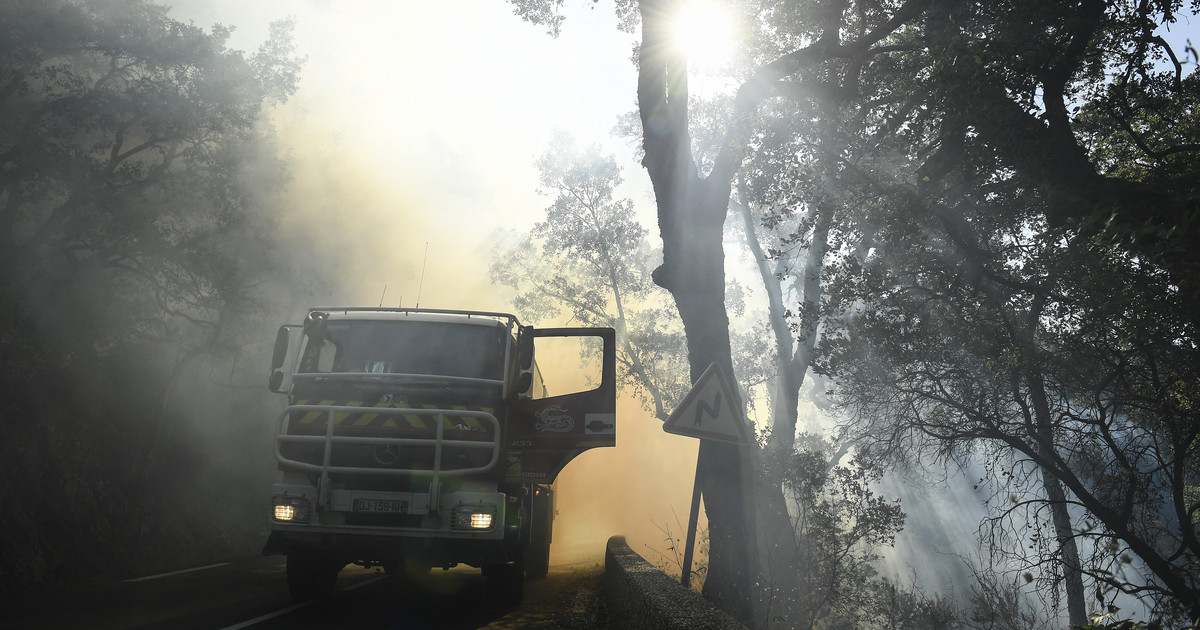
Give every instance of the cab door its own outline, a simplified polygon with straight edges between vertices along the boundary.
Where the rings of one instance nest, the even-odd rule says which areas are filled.
[[[616,429],[615,408],[615,331],[611,328],[564,328],[526,329],[533,339],[534,355],[545,382],[546,396],[516,399],[511,403],[507,420],[505,480],[509,482],[550,483],[571,459],[588,449],[615,446]],[[545,351],[551,344],[547,340],[579,342],[577,347],[595,347],[597,356],[580,356],[561,349],[552,356]],[[588,371],[589,366],[599,367],[595,377],[574,385],[568,377],[575,376],[574,371]]]

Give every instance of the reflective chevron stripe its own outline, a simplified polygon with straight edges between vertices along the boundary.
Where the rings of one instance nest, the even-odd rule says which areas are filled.
[[[310,424],[326,415],[326,412],[316,411],[311,411],[299,419],[300,424]],[[336,401],[328,400],[324,400],[322,401],[298,401],[298,404],[333,405],[334,405]]]
[[[348,423],[356,427],[384,427],[393,428],[407,425],[408,428],[421,429],[430,428],[431,415],[406,414],[399,416],[365,412],[365,410],[377,408],[402,409],[416,408],[416,406],[391,403],[368,405],[360,401],[336,401],[328,400],[314,401],[298,400],[296,404],[305,405],[364,407],[364,413],[338,412],[334,414],[334,423],[339,426]],[[457,416],[446,414],[444,418],[445,428],[452,429],[463,426],[472,431],[482,431],[486,430],[483,422],[478,418],[470,416]],[[328,416],[328,411],[308,411],[296,421],[302,425],[323,424],[323,419]],[[480,411],[494,415],[494,408],[457,405],[452,405],[448,409],[467,411]],[[419,407],[431,410],[441,408],[433,404],[424,404]]]

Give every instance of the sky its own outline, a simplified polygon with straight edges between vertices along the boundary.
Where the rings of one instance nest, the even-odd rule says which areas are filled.
[[[372,258],[341,297],[348,302],[415,305],[419,291],[423,307],[497,308],[473,301],[481,294],[472,278],[487,281],[487,260],[498,230],[528,231],[551,199],[539,195],[535,161],[556,129],[568,130],[581,145],[599,142],[623,161],[628,181],[626,195],[635,199],[647,222],[653,221],[653,206],[644,172],[634,162],[628,144],[609,135],[619,115],[635,109],[636,72],[630,60],[634,38],[618,31],[610,6],[588,9],[578,3],[557,39],[516,17],[507,3],[497,0],[454,0],[449,2],[284,0],[183,0],[172,3],[172,17],[208,27],[217,22],[237,27],[230,47],[251,51],[266,38],[270,21],[294,17],[297,48],[307,58],[297,96],[275,112],[277,128],[296,162],[295,203],[302,216],[340,217],[344,237],[361,232],[355,245],[332,238],[331,248],[371,253]],[[321,208],[307,207],[324,195],[329,197]]]

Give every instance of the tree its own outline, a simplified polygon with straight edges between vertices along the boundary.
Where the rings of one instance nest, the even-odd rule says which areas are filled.
[[[729,206],[732,181],[740,164],[755,109],[768,95],[753,84],[739,98],[722,146],[705,174],[701,174],[690,146],[687,57],[671,40],[671,21],[681,6],[677,1],[643,1],[635,8],[631,2],[617,2],[625,25],[636,23],[631,17],[640,17],[642,40],[638,52],[639,75],[638,98],[644,153],[643,163],[653,181],[663,247],[663,263],[653,273],[655,283],[670,291],[684,325],[688,343],[690,371],[693,381],[714,361],[733,375],[728,315],[724,307],[723,225]],[[757,568],[752,560],[758,550],[754,508],[745,503],[764,487],[753,486],[755,448],[703,442],[698,474],[710,522],[710,564],[704,594],[742,621],[750,622],[753,616],[748,598]],[[519,13],[556,31],[558,2],[516,2]],[[769,513],[787,522],[780,496]],[[768,484],[764,490],[773,496],[779,494],[778,484]],[[771,527],[772,531],[791,531],[786,527]]]
[[[833,191],[840,171],[827,152],[810,144],[811,153],[796,146],[822,142],[816,133],[799,134],[793,125],[797,112],[772,111],[773,124],[761,125],[752,142],[759,148],[738,175],[734,207],[741,214],[746,241],[757,266],[768,298],[768,318],[778,364],[770,448],[787,453],[793,450],[798,421],[798,400],[814,357],[820,334],[827,252],[839,239],[836,217],[846,215],[841,201],[824,191]],[[768,246],[765,251],[761,240],[766,238]],[[833,113],[821,117],[832,121]],[[824,156],[813,160],[812,153]]]
[[[854,299],[856,313],[829,344],[826,371],[839,373],[844,397],[863,425],[855,429],[863,452],[876,455],[904,447],[947,456],[968,451],[996,458],[1011,450],[1019,454],[1004,471],[1002,491],[1013,498],[994,507],[1006,517],[1021,511],[1031,523],[1050,522],[1058,548],[1033,538],[1031,565],[1057,558],[1069,579],[1071,569],[1130,593],[1187,603],[1195,597],[1196,503],[1186,492],[1195,482],[1197,425],[1191,400],[1193,350],[1177,344],[1188,335],[1186,317],[1162,316],[1180,310],[1182,298],[1168,290],[1163,270],[1143,267],[1106,247],[1080,239],[1063,246],[1055,238],[1025,225],[1007,232],[993,225],[987,249],[1010,253],[1008,270],[990,268],[970,282],[952,261],[962,255],[946,242],[917,245],[930,234],[922,231],[895,242],[878,242],[882,258],[859,277],[865,279],[842,296]],[[1149,577],[1120,571],[1125,548],[1137,553]],[[1024,550],[1010,522],[998,548],[1012,554]],[[1073,554],[1078,539],[1093,556],[1086,563]],[[1067,509],[1082,508],[1082,523],[1074,527]],[[984,226],[983,216],[973,215],[970,222]],[[926,255],[912,255],[920,247],[928,248]]]
[[[639,52],[638,107],[643,129],[644,164],[653,184],[663,247],[663,263],[653,273],[654,282],[672,294],[685,329],[692,383],[714,362],[728,374],[734,374],[727,313],[724,304],[724,255],[722,243],[723,227],[729,204],[732,179],[738,164],[734,152],[722,152],[708,175],[701,177],[692,155],[689,140],[687,60],[683,52],[671,44],[671,15],[678,2],[645,0],[639,3],[642,36]],[[750,597],[757,568],[753,561],[757,546],[753,502],[753,448],[702,440],[698,462],[697,480],[704,498],[709,522],[710,557],[704,595],[738,620],[748,623],[754,618]]]
[[[620,183],[619,170],[611,157],[602,157],[597,146],[578,151],[569,137],[560,134],[537,162],[544,191],[554,195],[544,220],[491,263],[492,280],[518,290],[515,305],[536,320],[551,318],[564,308],[572,320],[581,324],[610,326],[618,329],[618,360],[626,386],[642,395],[644,406],[664,421],[688,387],[678,375],[682,375],[683,340],[649,281],[650,257],[643,230],[633,221],[630,201],[613,199],[613,191]],[[829,448],[819,437],[806,436],[804,452],[781,452],[765,461],[757,478],[784,491],[796,514],[790,524],[773,533],[790,553],[775,553],[763,558],[766,581],[762,586],[771,618],[796,627],[812,627],[831,618],[852,618],[871,587],[873,547],[890,543],[904,519],[898,505],[881,500],[867,488],[878,474],[862,466],[838,466],[844,451]],[[737,345],[760,359],[766,355],[766,336],[750,334]],[[746,357],[733,357],[743,375],[756,371]],[[742,301],[736,287],[728,291]]]
[[[1152,34],[1157,20],[1170,21],[1179,3],[1143,4],[1135,11],[1101,3],[1083,3],[1065,8],[1012,3],[952,7],[942,3],[911,2],[893,6],[846,3],[828,3],[828,12],[779,9],[765,26],[759,92],[823,100],[846,111],[833,133],[810,132],[834,142],[839,162],[858,182],[843,179],[837,196],[860,209],[844,229],[863,238],[836,251],[831,270],[846,269],[831,286],[857,274],[887,273],[882,267],[895,264],[905,271],[871,283],[870,290],[833,295],[827,322],[874,315],[868,306],[895,299],[944,299],[944,283],[931,290],[922,281],[937,273],[958,278],[951,288],[978,291],[985,280],[999,283],[986,298],[993,310],[1033,289],[1015,284],[1003,267],[1027,265],[1019,231],[1032,228],[1045,239],[1103,238],[1131,260],[1158,270],[1148,274],[1180,287],[1179,302],[1145,301],[1167,313],[1194,313],[1194,265],[1174,238],[1191,230],[1192,187],[1181,180],[1195,154],[1185,104],[1192,100],[1188,83],[1152,70],[1151,53],[1165,48]],[[837,353],[840,368],[865,371],[886,351],[945,347],[946,330],[962,322],[959,311],[915,333],[894,327],[871,338],[881,348],[870,354]],[[1053,527],[1067,578],[1077,571],[1070,518],[1060,469],[1040,467],[1040,485]],[[1038,314],[1026,314],[1021,345],[1029,362],[1020,377],[1036,384],[1043,377]],[[1158,465],[1193,470],[1187,431],[1160,434],[1178,456]],[[1066,115],[1069,98],[1094,97],[1085,113],[1105,112],[1102,137],[1094,135],[1095,117],[1075,123]],[[1103,140],[1106,153],[1118,147],[1135,168],[1087,155],[1085,141]],[[895,389],[877,390],[888,381],[849,381],[850,396],[895,396]],[[810,45],[778,55],[782,24],[786,34],[810,33]],[[934,380],[908,385],[901,394],[936,396],[942,388]],[[1072,620],[1082,620],[1082,589],[1078,581],[1068,590]],[[1126,69],[1120,81],[1110,87],[1098,78],[1105,62]],[[1056,451],[1051,423],[1043,420],[1042,455]],[[1029,418],[1053,417],[1048,405],[1026,400]],[[970,349],[989,337],[974,329],[956,340]],[[879,266],[864,268],[857,263],[874,246]],[[1184,324],[1167,337],[1192,339],[1194,324]],[[1112,273],[1106,265],[1075,257],[1094,273]],[[955,371],[973,379],[984,366],[972,364]],[[739,97],[752,101],[754,81],[745,83]],[[999,246],[988,238],[999,232],[1010,240]],[[934,435],[949,452],[951,434]],[[1090,294],[1092,309],[1110,293]],[[1184,500],[1173,511],[1187,515],[1192,506]],[[1122,516],[1109,513],[1098,518],[1120,524]],[[919,288],[917,296],[907,296],[898,286]],[[945,361],[959,361],[958,351],[946,351]],[[1189,518],[1173,517],[1187,533]],[[1124,474],[1140,476],[1144,471],[1133,465]],[[1145,187],[1153,172],[1160,186]],[[1129,119],[1146,125],[1137,131]],[[1039,99],[1046,111],[1039,119]],[[959,388],[972,396],[976,388]]]
[[[906,519],[899,503],[888,501],[874,492],[871,487],[880,479],[880,470],[854,462],[842,466],[839,460],[844,453],[819,436],[803,433],[800,450],[768,451],[768,470],[786,495],[792,519],[790,534],[795,538],[796,556],[772,554],[764,558],[766,585],[770,595],[769,620],[790,628],[815,628],[862,623],[869,614],[867,602],[875,596],[875,591],[888,588],[887,580],[878,580],[872,564],[879,559],[876,551],[882,546],[891,546]]]
[[[853,322],[828,349],[833,353],[826,373],[840,377],[842,390],[877,436],[904,438],[916,425],[905,422],[886,432],[874,419],[920,416],[924,432],[947,454],[966,443],[993,439],[1027,457],[1038,485],[1025,487],[1046,513],[1058,545],[1043,548],[1064,567],[1054,572],[1067,580],[1072,622],[1085,621],[1080,570],[1107,581],[1104,569],[1082,567],[1074,542],[1089,526],[1074,527],[1067,505],[1084,506],[1086,523],[1126,532],[1133,512],[1106,510],[1087,483],[1076,485],[1081,449],[1106,453],[1129,464],[1118,476],[1167,496],[1187,487],[1195,464],[1186,410],[1163,407],[1160,397],[1178,398],[1161,383],[1138,404],[1159,400],[1156,420],[1132,429],[1119,403],[1109,403],[1128,377],[1122,364],[1151,366],[1150,346],[1123,350],[1097,362],[1098,351],[1115,347],[1113,338],[1145,338],[1148,329],[1130,330],[1127,298],[1115,314],[1108,300],[1129,290],[1099,281],[1097,276],[1136,283],[1148,292],[1134,302],[1172,324],[1158,332],[1173,340],[1194,339],[1192,265],[1172,238],[1192,228],[1170,208],[1187,208],[1191,188],[1176,181],[1194,150],[1182,143],[1160,156],[1145,154],[1156,166],[1131,168],[1085,152],[1097,121],[1066,117],[1067,98],[1093,97],[1089,111],[1131,108],[1150,114],[1154,133],[1176,128],[1187,138],[1186,116],[1163,103],[1129,96],[1152,92],[1166,101],[1190,102],[1188,82],[1178,80],[1175,95],[1167,98],[1169,81],[1149,70],[1147,50],[1161,48],[1148,31],[1155,10],[1167,19],[1178,5],[1161,5],[1125,15],[1121,7],[1089,2],[1078,15],[1013,3],[1002,16],[991,12],[965,13],[932,3],[918,19],[857,61],[841,84],[854,83],[874,109],[861,111],[866,123],[847,135],[848,164],[861,183],[841,194],[862,200],[876,256],[861,266],[845,252],[830,322]],[[1131,532],[1120,539],[1149,555],[1142,559],[1175,599],[1194,605],[1194,587],[1183,565],[1164,566],[1159,552],[1126,539],[1142,537]],[[1192,503],[1159,499],[1151,504],[1174,504],[1172,533],[1144,533],[1171,549],[1165,557],[1191,558]],[[1088,428],[1125,435],[1149,429],[1164,452],[1130,457],[1122,440],[1084,447]],[[1126,76],[1113,89],[1088,87],[1100,58],[1126,67]],[[1134,190],[1165,205],[1132,217]],[[1106,127],[1116,143],[1129,131],[1109,118]],[[1158,173],[1162,184],[1151,191],[1144,187],[1146,171]],[[1079,321],[1093,322],[1092,337],[1076,335]],[[1167,468],[1182,473],[1169,481],[1151,472]],[[1059,371],[1071,367],[1073,386],[1063,387]],[[1179,353],[1161,344],[1153,349],[1160,359]],[[874,362],[882,378],[858,379]],[[1049,99],[1043,121],[1037,118],[1037,99]],[[899,77],[930,76],[907,86]],[[1102,238],[1108,248],[1089,243],[1087,238]],[[1127,590],[1156,589],[1125,583]]]
[[[299,62],[292,49],[289,22],[273,25],[270,39],[251,57],[225,47],[231,30],[217,26],[212,33],[166,18],[166,8],[142,0],[99,2],[8,3],[5,8],[11,32],[0,58],[0,107],[2,111],[0,195],[4,268],[37,271],[4,276],[3,291],[25,305],[68,348],[109,349],[134,345],[174,345],[179,348],[172,374],[200,355],[232,350],[229,319],[251,308],[253,288],[273,265],[263,248],[248,243],[270,243],[271,221],[257,209],[259,195],[286,179],[260,121],[263,107],[284,101],[295,89]],[[153,449],[161,429],[152,430],[147,453]],[[173,380],[167,379],[158,397],[165,398]]]
[[[614,191],[621,183],[620,170],[612,156],[603,156],[597,145],[579,151],[570,137],[560,132],[537,162],[544,193],[555,195],[543,222],[489,265],[492,281],[518,290],[514,305],[535,322],[551,318],[564,306],[579,325],[612,327],[617,331],[618,359],[622,384],[634,391],[657,418],[664,421],[688,388],[679,377],[684,344],[675,319],[648,278],[653,253],[645,238],[646,232],[634,219],[631,199],[614,199]]]
[[[1167,356],[1195,365],[1186,351],[1195,341],[1198,258],[1190,244],[1196,230],[1194,83],[1155,29],[1174,21],[1183,4],[1176,0],[1130,4],[1089,0],[1054,2],[835,1],[806,3],[745,2],[738,9],[750,17],[741,72],[718,152],[705,174],[698,169],[689,148],[687,62],[665,43],[672,2],[640,2],[639,100],[647,169],[654,183],[665,259],[654,279],[676,298],[690,341],[704,340],[706,350],[692,361],[724,353],[713,284],[702,281],[722,272],[717,238],[732,180],[748,154],[757,158],[756,130],[776,122],[766,115],[773,107],[794,112],[796,141],[789,146],[833,167],[814,171],[846,213],[833,218],[831,246],[822,264],[838,291],[822,297],[822,321],[843,327],[825,345],[824,369],[850,402],[917,401],[938,400],[928,408],[890,408],[903,419],[945,404],[944,415],[919,415],[941,427],[953,420],[1003,418],[1005,430],[1033,426],[1026,441],[1011,433],[930,433],[947,455],[966,445],[996,444],[995,457],[1018,452],[1038,484],[1023,486],[1048,515],[1056,544],[1046,547],[1055,572],[1074,581],[1068,598],[1072,621],[1082,616],[1077,564],[1069,551],[1082,531],[1072,518],[1093,519],[1137,551],[1166,596],[1196,606],[1187,566],[1159,560],[1191,558],[1196,460],[1189,393],[1194,373],[1160,368]],[[1106,509],[1073,480],[1074,450],[1092,438],[1078,427],[1095,426],[1098,418],[1141,428],[1151,443],[1163,444],[1144,469],[1125,453],[1124,473],[1095,474],[1116,488],[1142,487],[1150,471],[1179,471],[1162,495],[1172,514],[1164,539],[1178,542],[1166,555],[1141,544],[1125,524],[1132,513]],[[1101,318],[1109,291],[1079,291],[1074,285],[1098,287],[1093,273],[1150,283],[1144,298],[1126,303],[1126,311],[1154,307],[1172,323],[1160,329],[1139,320],[1142,340],[1152,328],[1170,343],[1125,348],[1113,341],[1132,331]],[[919,365],[952,365],[897,390],[889,378],[868,378],[872,361],[905,375],[922,375]],[[1062,386],[1071,361],[1093,378],[1090,385]],[[1093,400],[1079,422],[1064,421],[1078,409],[1085,390]],[[1092,336],[1078,334],[1076,319],[1095,322]],[[1096,452],[1113,453],[1130,445],[1115,440]],[[938,316],[905,317],[923,304]],[[904,424],[882,436],[912,436]],[[1153,368],[1144,379],[1134,364]]]
[[[226,47],[231,29],[217,25],[209,31],[168,18],[168,8],[143,0],[16,2],[0,5],[0,256],[0,345],[6,387],[20,413],[5,413],[6,431],[17,437],[14,480],[0,488],[16,517],[31,522],[75,523],[78,510],[103,533],[140,531],[120,520],[139,518],[162,478],[185,483],[186,475],[145,475],[155,464],[176,468],[187,450],[184,432],[174,432],[176,382],[185,377],[232,374],[262,331],[267,277],[288,281],[271,243],[275,240],[265,198],[288,180],[263,113],[293,94],[301,62],[292,47],[290,22],[273,24],[269,39],[252,55]],[[55,554],[32,527],[10,530],[15,545],[33,538],[14,565],[28,570],[37,554]],[[71,487],[80,500],[71,508],[42,504],[27,495],[57,496],[56,483]],[[17,570],[15,580],[39,579]],[[40,451],[53,454],[44,460],[29,455]],[[165,521],[162,530],[184,527]]]

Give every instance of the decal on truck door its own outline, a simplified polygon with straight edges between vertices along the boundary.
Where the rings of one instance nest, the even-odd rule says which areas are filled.
[[[535,415],[537,422],[534,428],[540,433],[544,433],[548,432],[557,433],[564,433],[572,431],[574,427],[574,420],[562,406],[557,405],[553,405],[538,411]]]

